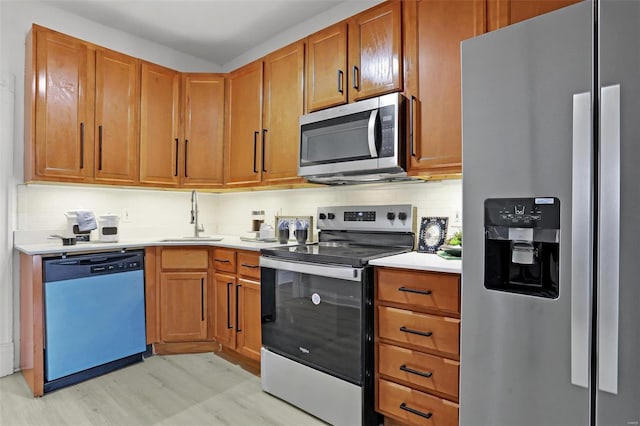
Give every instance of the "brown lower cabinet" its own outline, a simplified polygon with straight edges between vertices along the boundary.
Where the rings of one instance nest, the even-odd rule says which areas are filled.
[[[376,410],[385,416],[385,423],[416,425],[427,424],[452,426],[458,424],[459,381],[460,303],[460,274],[452,274],[378,267],[375,273]]]

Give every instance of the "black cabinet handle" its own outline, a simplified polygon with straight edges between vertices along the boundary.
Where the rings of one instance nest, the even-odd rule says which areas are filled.
[[[401,328],[400,326],[400,331],[407,333],[414,334],[426,337],[431,337],[433,333],[431,332],[425,332],[417,330],[410,329],[404,326],[402,326]]]
[[[80,169],[84,169],[84,122],[81,122],[80,125]]]
[[[184,159],[184,174],[185,178],[188,177],[187,168],[188,149],[188,139],[185,139]]]
[[[204,278],[201,278],[201,321],[204,321]]]
[[[228,281],[227,286],[227,328],[229,329],[233,328],[232,323],[231,325],[230,306],[230,287],[234,284]]]
[[[175,155],[176,153],[175,160],[175,172],[174,176],[178,177],[178,160],[179,144],[179,140],[177,137],[175,140],[176,144],[176,148]]]
[[[354,65],[352,69],[353,88],[357,90],[359,89],[359,71],[358,67]]]
[[[240,328],[239,317],[239,290],[241,286],[242,285],[236,285],[236,307],[235,314],[236,332],[240,332],[243,330]]]
[[[263,172],[267,172],[265,161],[265,137],[266,133],[268,130],[267,129],[263,129],[262,132],[262,150],[261,154],[262,170]]]
[[[416,157],[415,149],[414,132],[415,122],[415,118],[414,101],[417,100],[412,94],[409,101],[410,112],[409,110],[409,131],[410,149],[410,153],[412,157]]]
[[[99,124],[98,128],[99,140],[99,161],[98,170],[102,170],[102,163],[103,159],[102,155],[103,143],[103,126]]]
[[[214,261],[222,263],[230,263],[230,261],[226,259],[222,259],[214,258]]]
[[[244,263],[242,263],[241,266],[253,269],[256,269],[260,266],[256,265],[252,265]]]
[[[405,292],[418,294],[425,295],[429,295],[433,292],[430,290],[424,290],[414,289],[406,287],[402,286],[404,287],[399,287],[398,290],[399,291]]]
[[[342,94],[344,93],[343,84],[343,71],[339,69],[337,72],[337,86],[338,92]]]
[[[425,413],[416,409],[412,408],[408,406],[404,402],[398,407],[401,409],[424,418],[429,419],[431,418],[433,414],[431,412]]]
[[[428,372],[424,372],[410,368],[409,368],[405,364],[401,365],[399,369],[406,372],[417,375],[427,378],[431,378],[433,374],[434,373]]]
[[[258,136],[260,132],[258,131],[254,131],[253,148],[253,173],[257,173],[258,171],[256,167],[257,166],[256,161],[257,163],[257,136]]]

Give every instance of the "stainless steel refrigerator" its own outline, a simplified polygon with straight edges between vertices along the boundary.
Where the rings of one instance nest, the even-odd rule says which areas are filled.
[[[640,1],[634,0],[587,1],[462,42],[463,164],[463,250],[460,418],[461,426],[503,426],[638,425],[640,421]]]

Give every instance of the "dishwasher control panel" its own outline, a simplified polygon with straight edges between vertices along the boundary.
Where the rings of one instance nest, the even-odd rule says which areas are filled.
[[[65,280],[89,276],[102,275],[140,270],[144,269],[144,250],[137,250],[128,252],[119,252],[97,253],[79,255],[62,257],[48,258],[43,261],[43,267],[44,281],[48,282]]]

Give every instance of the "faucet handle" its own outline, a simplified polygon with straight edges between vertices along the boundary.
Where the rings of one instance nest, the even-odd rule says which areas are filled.
[[[204,225],[202,224],[200,224],[197,229],[199,233],[200,232],[204,232],[205,228],[204,230]]]

